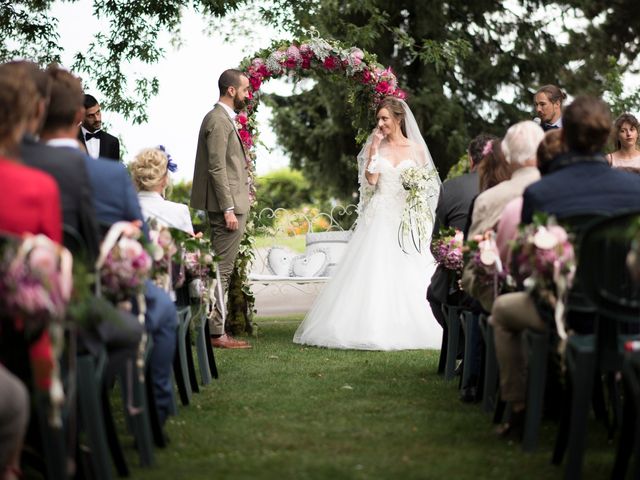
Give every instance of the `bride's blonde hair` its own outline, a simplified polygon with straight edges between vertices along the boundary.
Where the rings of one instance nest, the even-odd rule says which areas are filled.
[[[407,135],[405,120],[405,112],[403,107],[400,101],[394,97],[387,96],[383,98],[380,103],[377,107],[375,112],[376,116],[382,108],[386,108],[391,114],[395,118],[400,121],[400,125],[401,131],[404,136],[408,136]]]

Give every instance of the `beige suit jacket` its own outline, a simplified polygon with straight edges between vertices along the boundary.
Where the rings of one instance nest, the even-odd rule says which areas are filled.
[[[513,199],[523,195],[525,189],[531,184],[540,179],[539,170],[535,167],[526,166],[516,170],[512,175],[511,179],[503,182],[483,192],[475,199],[472,215],[472,222],[468,234],[470,240],[476,235],[483,235],[487,230],[495,229],[505,207]],[[468,264],[464,269],[462,279],[463,289],[480,302],[485,310],[490,312],[493,304],[493,287],[476,281],[473,268]]]
[[[249,179],[245,159],[245,152],[238,133],[232,120],[221,105],[216,105],[204,118],[199,132],[190,204],[192,208],[213,212],[221,212],[233,206],[236,214],[244,214],[248,212],[250,207],[249,194]]]

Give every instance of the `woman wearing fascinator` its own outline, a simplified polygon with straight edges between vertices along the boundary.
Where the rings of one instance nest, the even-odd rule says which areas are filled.
[[[442,330],[433,317],[426,298],[426,290],[436,266],[427,245],[411,235],[408,241],[402,228],[410,192],[405,190],[403,174],[412,168],[428,174],[431,193],[422,203],[428,211],[418,216],[412,214],[410,224],[417,230],[431,232],[434,211],[437,204],[440,182],[428,149],[421,135],[412,112],[404,101],[386,96],[376,109],[377,125],[358,156],[360,192],[359,215],[357,224],[342,260],[332,278],[327,284],[294,335],[294,343],[345,349],[380,350],[426,349],[440,347]]]
[[[169,172],[175,172],[177,167],[162,145],[157,148],[147,148],[138,153],[130,165],[131,174],[138,193],[138,197],[145,221],[155,218],[161,225],[182,230],[190,234],[194,233],[189,209],[187,205],[165,200],[164,194],[170,183]]]

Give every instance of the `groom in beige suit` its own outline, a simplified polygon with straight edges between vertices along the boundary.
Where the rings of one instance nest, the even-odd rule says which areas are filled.
[[[249,180],[245,157],[245,152],[235,124],[236,111],[240,111],[245,107],[249,92],[249,80],[240,70],[230,69],[223,72],[218,81],[220,96],[218,103],[204,117],[199,132],[190,205],[194,208],[206,211],[210,222],[212,243],[215,253],[221,257],[219,265],[223,292],[226,294],[240,243],[243,237],[250,205],[249,194]],[[215,316],[211,323],[211,342],[214,347],[239,349],[252,347],[246,342],[237,340],[226,334],[224,328],[224,319],[220,309],[224,299],[217,299]]]

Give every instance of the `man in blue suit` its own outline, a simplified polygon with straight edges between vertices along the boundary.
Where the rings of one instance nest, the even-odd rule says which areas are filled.
[[[118,221],[140,221],[146,234],[147,230],[133,184],[125,167],[120,163],[99,158],[94,160],[81,150],[77,138],[78,126],[84,115],[84,95],[80,81],[70,73],[60,68],[50,68],[48,72],[52,79],[52,88],[48,112],[41,137],[48,145],[65,149],[69,156],[78,156],[82,158],[86,166],[93,193],[93,201],[98,221],[104,225],[110,225]],[[145,326],[152,336],[154,345],[151,357],[154,393],[161,423],[165,421],[172,408],[172,367],[176,341],[177,312],[174,304],[167,293],[148,280],[145,291],[146,310],[145,317]]]

